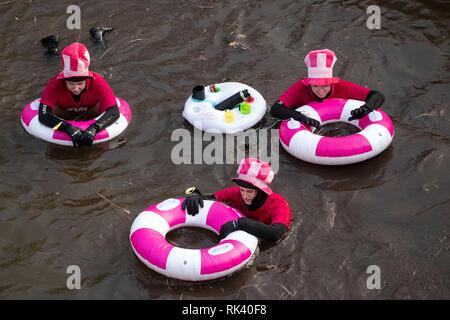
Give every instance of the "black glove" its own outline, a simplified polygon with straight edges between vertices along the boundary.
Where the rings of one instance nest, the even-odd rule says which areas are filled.
[[[204,205],[202,193],[197,189],[195,189],[189,193],[186,191],[188,194],[182,204],[182,210],[185,210],[187,207],[187,213],[194,216],[194,215],[198,214],[199,210],[199,205],[202,209]],[[191,189],[190,187],[188,190]]]
[[[320,122],[301,113],[302,112],[297,112],[297,115],[293,118],[307,125],[315,127],[316,129],[320,129]]]
[[[65,132],[68,134],[72,141],[75,148],[77,148],[81,146],[80,141],[81,135],[82,137],[82,132],[80,128],[73,126],[69,124],[66,129]]]
[[[274,117],[281,120],[287,120],[291,118],[292,118],[305,124],[316,127],[318,130],[320,127],[320,122],[314,119],[308,117],[303,114],[285,106],[280,100],[277,100],[272,106],[270,110],[270,114]]]
[[[80,138],[79,143],[80,141],[80,145],[91,146],[92,146],[95,136],[99,130],[98,126],[94,123],[93,123],[85,130]]]
[[[348,118],[348,121],[351,121],[356,119],[360,119],[372,111],[374,110],[372,109],[366,105],[364,105],[360,107],[351,111],[351,117]]]
[[[222,225],[219,236],[221,240],[227,236],[231,233],[240,229],[239,226],[239,219],[237,220],[233,220],[229,221]]]
[[[374,90],[370,90],[367,95],[366,97],[365,104],[357,109],[351,111],[351,117],[347,120],[349,121],[357,119],[360,119],[375,109],[379,108],[384,102],[385,98],[383,94],[379,92]]]

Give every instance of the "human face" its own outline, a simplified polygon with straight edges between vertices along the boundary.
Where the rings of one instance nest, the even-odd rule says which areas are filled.
[[[74,82],[72,81],[66,80],[66,84],[69,91],[71,91],[74,95],[78,95],[85,89],[86,85],[86,80],[78,82]]]
[[[331,89],[331,85],[320,86],[316,85],[311,85],[311,88],[313,92],[316,96],[320,98],[324,98],[330,91]]]
[[[240,192],[243,200],[245,204],[250,205],[251,205],[252,201],[256,196],[257,194],[257,190],[253,189],[246,188],[244,187],[240,187]]]

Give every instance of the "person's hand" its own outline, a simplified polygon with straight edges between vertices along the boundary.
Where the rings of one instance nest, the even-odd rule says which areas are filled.
[[[93,123],[85,130],[80,138],[80,145],[91,146],[92,146],[93,142],[98,131],[98,126],[94,123]]]
[[[360,107],[351,111],[351,117],[348,118],[348,121],[351,121],[356,119],[360,119],[372,111],[374,110],[372,109],[366,105],[364,105]]]
[[[81,129],[77,127],[70,125],[66,127],[66,133],[68,134],[72,141],[74,147],[77,148],[81,146],[80,141],[80,139],[82,135]]]
[[[198,214],[199,210],[199,207],[203,208],[204,204],[202,195],[200,191],[194,187],[190,187],[192,188],[188,188],[185,192],[187,195],[185,199],[182,204],[182,210],[185,210],[187,207],[187,213],[194,216],[194,215]]]
[[[315,127],[316,129],[320,129],[320,122],[301,113],[302,112],[297,112],[298,114],[295,118],[295,120],[297,120],[307,125]]]
[[[231,220],[222,225],[219,236],[221,240],[227,236],[231,233],[235,231],[239,230],[239,220]]]

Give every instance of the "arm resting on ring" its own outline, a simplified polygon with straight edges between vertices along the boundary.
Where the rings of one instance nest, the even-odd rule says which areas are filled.
[[[57,130],[65,132],[67,128],[70,124],[66,121],[56,116],[53,112],[53,108],[45,104],[41,103],[40,102],[39,109],[39,121],[44,125],[53,129],[53,128],[57,128],[53,130]]]
[[[239,229],[247,232],[267,242],[273,243],[276,242],[283,237],[288,230],[288,227],[282,223],[274,223],[270,225],[265,224],[261,222],[252,219],[246,218],[239,218],[238,221]]]
[[[109,107],[105,112],[94,124],[97,128],[97,132],[98,132],[104,129],[112,124],[119,119],[120,115],[119,110],[117,105],[116,105]]]
[[[239,229],[249,233],[265,241],[270,243],[274,243],[281,239],[285,234],[288,230],[288,227],[282,223],[273,223],[272,225],[268,225],[261,222],[244,217],[238,218]],[[215,196],[212,194],[208,195],[202,195],[203,200],[216,200]]]
[[[298,120],[299,116],[299,112],[287,107],[279,100],[277,100],[272,106],[270,110],[270,114],[274,117],[281,120],[286,120],[292,118]]]

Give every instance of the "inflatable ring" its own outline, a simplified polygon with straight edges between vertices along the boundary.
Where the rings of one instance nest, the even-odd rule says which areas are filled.
[[[28,104],[24,109],[21,115],[21,121],[23,126],[28,133],[36,137],[55,144],[69,146],[73,145],[72,141],[66,133],[61,131],[55,130],[42,124],[39,120],[39,109],[40,99],[36,99]],[[117,104],[119,109],[120,115],[119,119],[114,123],[101,131],[95,136],[93,144],[104,142],[113,139],[122,133],[127,127],[131,118],[131,111],[127,102],[121,99],[116,97]],[[66,121],[71,124],[84,130],[103,115],[103,113],[93,119],[86,121]]]
[[[162,202],[149,207],[138,215],[132,225],[130,232],[130,240],[132,248],[139,259],[152,270],[173,278],[192,281],[199,281],[215,279],[228,275],[238,270],[249,262],[256,251],[258,239],[252,235],[240,230],[232,232],[215,246],[205,249],[188,249],[177,247],[167,242],[165,237],[168,232],[177,228],[188,226],[199,227],[210,230],[218,234],[222,225],[228,221],[244,216],[233,208],[219,202],[204,200],[204,208],[199,208],[199,213],[193,216],[186,213],[181,207],[184,199],[168,199]]]
[[[200,130],[218,133],[227,133],[231,134],[243,131],[253,126],[261,120],[266,111],[266,102],[262,95],[257,91],[249,86],[238,82],[227,82],[204,87],[205,100],[200,100],[194,99],[192,94],[187,100],[184,107],[183,116],[188,121],[195,127]],[[240,91],[247,89],[252,98],[247,99],[245,109],[241,108],[235,108],[226,111],[216,110],[215,106],[224,100]]]
[[[356,100],[346,99],[329,99],[322,102],[314,102],[296,109],[306,115],[319,121],[321,125],[333,122],[345,122],[357,126],[361,131],[352,135],[341,137],[325,137],[312,133],[312,128],[292,119],[281,122],[279,133],[281,143],[285,150],[294,156],[302,160],[313,163],[327,165],[344,165],[359,162],[374,157],[386,149],[390,144],[393,138],[394,132],[394,126],[389,116],[381,110],[374,110],[367,115],[360,119],[348,121],[351,111],[362,106],[365,102]]]

